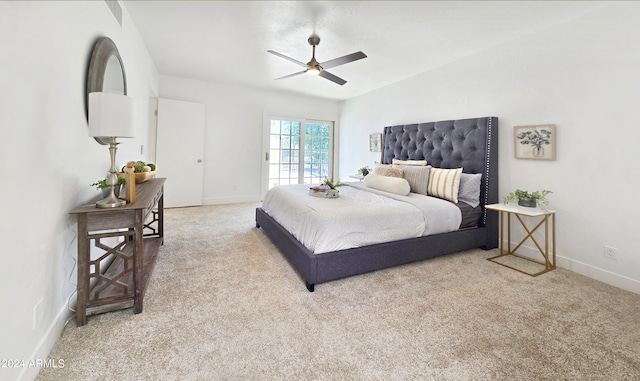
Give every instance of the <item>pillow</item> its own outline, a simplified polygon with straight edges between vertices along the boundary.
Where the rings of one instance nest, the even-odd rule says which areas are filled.
[[[372,188],[384,191],[401,195],[406,195],[410,193],[410,187],[407,181],[403,178],[392,177],[379,175],[374,173],[371,173],[364,178],[364,182],[366,186]]]
[[[426,166],[428,161],[424,160],[403,160],[395,159],[396,158],[392,159],[392,164],[397,165],[403,165],[422,166]]]
[[[403,176],[403,172],[401,168],[397,167],[393,167],[392,165],[376,164],[375,163],[373,173],[383,176],[386,176],[402,178]]]
[[[429,177],[431,166],[422,166],[402,165],[398,167],[402,168],[402,177],[407,180],[410,186],[411,192],[420,194],[427,195],[427,188],[429,180]]]
[[[460,183],[460,176],[463,168],[451,169],[432,168],[430,172],[428,187],[428,195],[445,199],[457,203],[458,201],[458,194]]]
[[[458,195],[458,200],[466,203],[475,209],[480,203],[480,198],[481,180],[482,174],[473,174],[461,173],[459,190]]]

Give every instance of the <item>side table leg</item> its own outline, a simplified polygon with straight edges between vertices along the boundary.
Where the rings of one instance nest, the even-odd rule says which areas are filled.
[[[144,222],[142,216],[142,211],[138,210],[135,214],[134,235],[134,248],[133,252],[134,258],[134,306],[133,310],[134,314],[141,313],[143,308],[142,293],[144,257],[143,236]]]
[[[90,242],[87,238],[87,220],[86,215],[78,215],[78,247],[77,292],[76,315],[76,322],[77,326],[82,326],[88,323],[86,312],[89,294],[90,278],[89,260],[90,254]]]

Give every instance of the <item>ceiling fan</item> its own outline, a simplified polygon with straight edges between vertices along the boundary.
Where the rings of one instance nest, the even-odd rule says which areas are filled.
[[[272,50],[268,50],[268,52],[292,62],[298,65],[306,68],[305,70],[281,77],[275,79],[278,80],[300,75],[305,73],[322,77],[340,85],[344,85],[347,81],[328,72],[325,70],[361,59],[368,57],[364,53],[360,51],[327,61],[321,63],[316,60],[315,55],[315,48],[320,44],[320,38],[314,34],[309,37],[307,41],[312,47],[312,59],[306,64],[297,60]]]

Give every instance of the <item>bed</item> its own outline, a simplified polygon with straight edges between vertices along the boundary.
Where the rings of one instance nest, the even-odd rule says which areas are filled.
[[[383,129],[383,145],[380,164],[388,165],[398,161],[426,161],[430,167],[447,170],[462,168],[461,173],[480,177],[480,185],[475,220],[451,231],[439,232],[437,228],[427,234],[416,234],[412,237],[370,244],[364,243],[360,246],[334,250],[329,246],[311,249],[300,241],[288,230],[264,209],[264,205],[256,209],[256,227],[262,229],[297,271],[304,281],[308,290],[313,293],[316,284],[448,254],[476,248],[491,249],[498,247],[498,217],[496,212],[486,210],[483,206],[498,202],[498,162],[497,135],[498,119],[494,117],[477,118],[388,126]],[[353,198],[351,188],[357,189],[361,184],[341,190],[345,199]],[[327,204],[339,200],[321,200]],[[314,197],[307,196],[308,200],[318,202]],[[282,189],[294,189],[292,185]],[[283,210],[287,206],[277,206]],[[341,207],[334,206],[336,211]],[[302,229],[305,223],[300,223]]]

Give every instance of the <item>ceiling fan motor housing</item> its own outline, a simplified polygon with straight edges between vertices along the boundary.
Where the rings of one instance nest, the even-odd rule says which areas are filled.
[[[308,39],[308,43],[312,46],[316,46],[319,45],[320,41],[320,40],[319,36],[315,35],[311,35]]]

